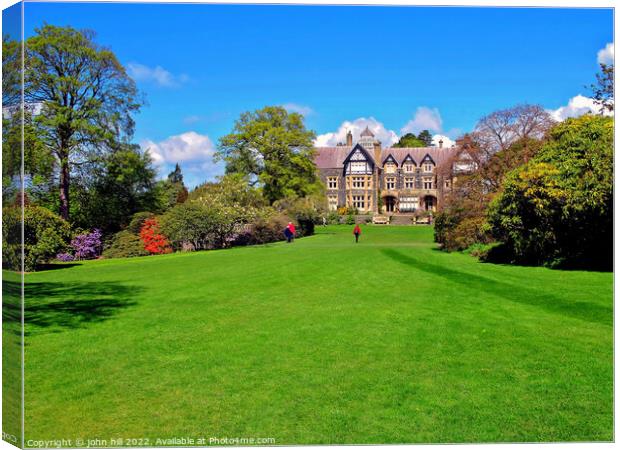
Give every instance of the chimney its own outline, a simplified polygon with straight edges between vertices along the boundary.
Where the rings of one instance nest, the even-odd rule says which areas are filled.
[[[346,135],[346,145],[350,147],[353,145],[353,139],[351,131],[349,130]]]
[[[374,157],[376,166],[380,166],[381,162],[381,142],[376,140],[373,144],[374,152]]]
[[[443,144],[443,140],[440,139],[438,142],[439,146],[439,148],[442,148]]]

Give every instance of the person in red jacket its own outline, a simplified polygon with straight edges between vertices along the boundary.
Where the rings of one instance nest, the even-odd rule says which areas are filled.
[[[290,232],[290,238],[289,242],[290,242],[294,239],[296,231],[294,224],[291,222],[289,222],[287,226],[287,228]]]
[[[355,229],[354,227],[353,233],[355,237],[355,242],[358,243],[359,237],[361,234],[361,230],[358,223],[357,225],[356,223]]]

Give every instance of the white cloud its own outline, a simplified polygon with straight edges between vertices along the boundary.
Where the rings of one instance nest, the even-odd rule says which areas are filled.
[[[386,129],[385,126],[374,118],[358,118],[352,121],[344,121],[340,126],[337,131],[318,135],[315,141],[315,146],[334,146],[340,143],[346,143],[346,133],[350,130],[353,135],[353,142],[357,142],[360,137],[360,133],[368,126],[375,136],[375,138],[381,142],[383,147],[390,146],[399,140],[398,135],[392,130]]]
[[[455,141],[453,140],[449,137],[445,135],[439,134],[434,134],[432,138],[432,145],[435,146],[439,147],[439,140],[443,140],[442,147],[444,148],[451,147],[455,145]]]
[[[179,135],[171,136],[157,143],[150,140],[143,141],[140,145],[145,150],[149,150],[154,163],[158,165],[166,163],[172,163],[194,161],[203,161],[206,159],[211,159],[215,151],[215,147],[208,136],[199,134],[193,131],[190,131]]]
[[[597,56],[597,60],[599,64],[614,65],[614,43],[608,43],[604,48],[598,51]]]
[[[570,117],[578,117],[584,114],[592,112],[593,113],[600,113],[601,107],[595,104],[594,99],[580,95],[571,98],[566,106],[562,106],[554,110],[546,110],[556,121],[562,121]],[[604,115],[611,115],[607,110]]]
[[[176,76],[160,66],[157,66],[153,68],[139,63],[131,62],[127,64],[127,72],[135,81],[152,83],[158,86],[165,87],[177,87],[189,80],[188,76],[183,74]]]
[[[281,105],[284,109],[286,109],[289,113],[293,112],[301,114],[302,116],[306,116],[310,115],[314,113],[313,109],[307,106],[294,103],[286,103]]]
[[[413,118],[406,123],[401,129],[401,134],[412,133],[417,134],[425,129],[431,132],[442,132],[442,120],[438,108],[430,108],[423,106],[417,108]]]
[[[217,176],[223,174],[223,163],[213,161],[213,156],[215,152],[215,147],[209,136],[199,134],[193,131],[189,131],[178,135],[171,136],[159,142],[155,142],[151,140],[144,140],[139,144],[144,151],[148,151],[155,165],[158,169],[160,176],[165,177],[176,163],[180,164],[186,176],[186,183],[191,187],[208,180],[212,180]]]

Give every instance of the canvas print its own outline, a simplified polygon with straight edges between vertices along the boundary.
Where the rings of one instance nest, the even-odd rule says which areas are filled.
[[[613,442],[613,215],[614,71],[613,8],[559,7],[554,8],[390,6],[44,2],[19,2],[3,10],[2,84],[3,440],[20,448],[176,447],[345,444]]]

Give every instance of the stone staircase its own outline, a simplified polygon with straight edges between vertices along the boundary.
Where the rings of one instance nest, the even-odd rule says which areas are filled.
[[[395,214],[391,216],[390,224],[393,225],[411,225],[414,223],[413,220],[413,214]]]

